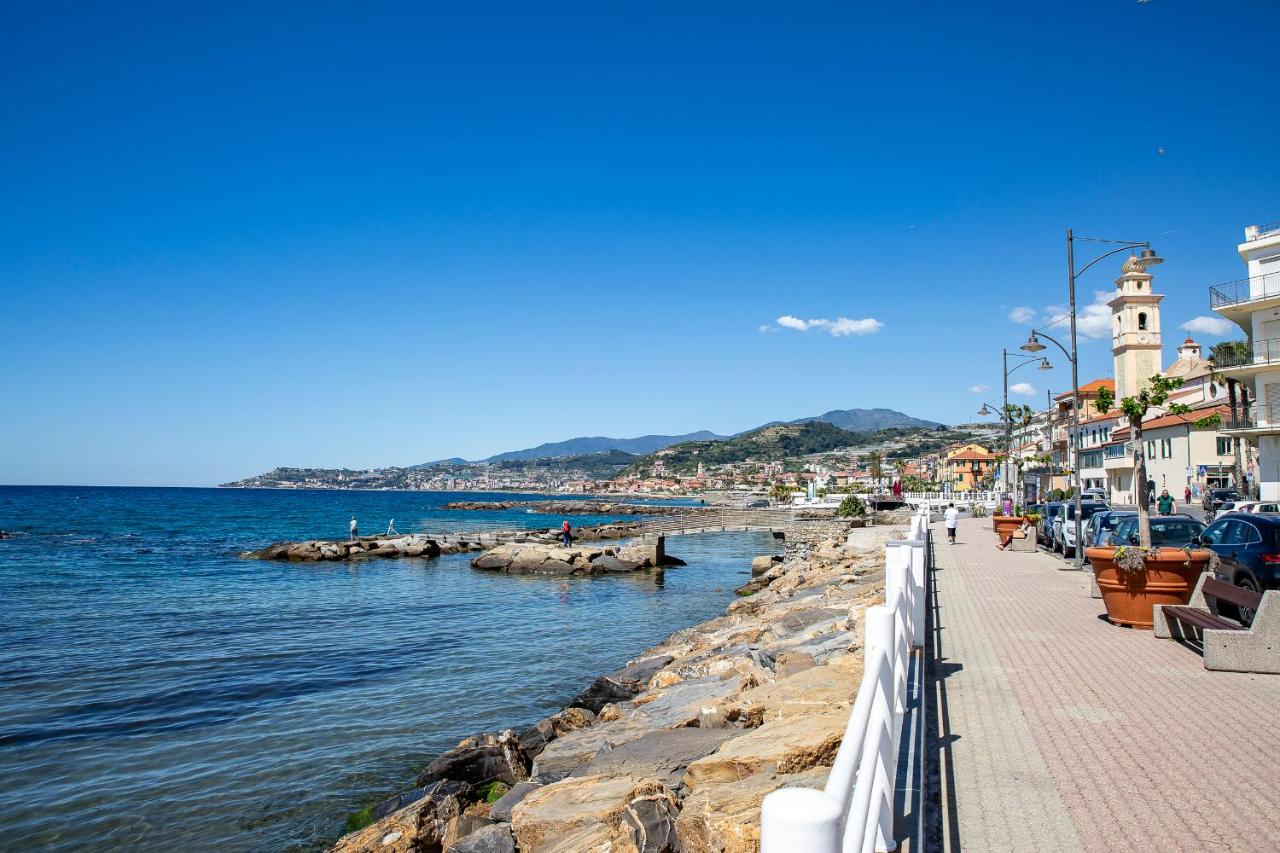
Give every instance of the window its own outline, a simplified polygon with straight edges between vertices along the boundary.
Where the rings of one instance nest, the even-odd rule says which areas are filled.
[[[1146,443],[1146,458],[1151,459],[1155,459],[1155,442],[1152,440],[1148,440]]]
[[[1161,440],[1161,458],[1167,459],[1172,457],[1172,439],[1166,438]]]
[[[1222,456],[1227,456],[1232,454],[1233,450],[1232,445],[1233,443],[1231,437],[1218,437],[1216,440],[1217,455]]]
[[[1229,522],[1225,520],[1214,523],[1209,526],[1201,536],[1205,544],[1222,544]]]
[[[1105,457],[1108,459],[1112,459],[1123,458],[1125,455],[1125,448],[1123,444],[1117,444],[1108,445],[1105,449]]]
[[[1141,332],[1147,330],[1147,314],[1142,312],[1138,313],[1138,328]]]

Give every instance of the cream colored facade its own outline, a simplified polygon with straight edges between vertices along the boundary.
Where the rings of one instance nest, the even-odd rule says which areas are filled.
[[[1165,297],[1153,293],[1153,277],[1136,258],[1130,258],[1124,265],[1120,278],[1116,279],[1117,295],[1108,303],[1113,315],[1113,351],[1116,400],[1131,396],[1142,390],[1151,377],[1161,372],[1161,354],[1160,301]]]

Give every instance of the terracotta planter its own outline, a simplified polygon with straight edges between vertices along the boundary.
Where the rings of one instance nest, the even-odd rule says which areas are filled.
[[[1189,560],[1187,551],[1177,548],[1160,548],[1156,557],[1146,559],[1146,571],[1129,572],[1117,567],[1114,561],[1116,547],[1086,548],[1086,555],[1093,569],[1109,619],[1114,624],[1148,629],[1153,627],[1153,606],[1157,604],[1187,605],[1197,580],[1210,561],[1212,553],[1209,549],[1192,550]]]
[[[995,515],[993,518],[993,529],[999,538],[1001,538],[1019,529],[1024,521],[1024,516],[1009,516]]]

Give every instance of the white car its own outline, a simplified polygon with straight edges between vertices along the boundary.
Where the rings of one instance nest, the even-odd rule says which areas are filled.
[[[1226,502],[1217,512],[1214,516],[1215,520],[1225,514],[1232,513],[1280,513],[1280,503],[1269,501],[1243,501],[1239,502]]]

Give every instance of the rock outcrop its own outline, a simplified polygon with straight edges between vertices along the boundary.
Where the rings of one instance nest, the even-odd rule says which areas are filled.
[[[901,536],[901,529],[876,527],[851,530],[848,524],[829,522],[825,538],[813,538],[802,559],[794,553],[754,578],[755,591],[731,603],[724,616],[676,633],[622,669],[599,677],[564,709],[519,734],[510,731],[468,738],[431,764],[419,779],[420,787],[374,809],[375,824],[343,838],[335,849],[347,853],[390,850],[517,851],[524,853],[573,853],[602,850],[654,853],[758,853],[759,809],[765,795],[784,786],[822,787],[838,749],[861,676],[861,625],[863,608],[882,600],[883,543]],[[579,557],[545,556],[573,568]]]
[[[598,575],[610,573],[624,573],[685,564],[679,559],[656,554],[656,549],[639,546],[611,547],[572,546],[566,547],[534,543],[512,543],[498,546],[470,562],[477,569],[513,574],[558,575]]]
[[[393,557],[436,557],[443,553],[456,553],[480,548],[479,543],[453,542],[443,544],[437,541],[417,534],[359,537],[353,541],[339,540],[316,540],[277,543],[258,550],[243,553],[240,557],[248,559],[279,560],[300,562],[352,560]]]

